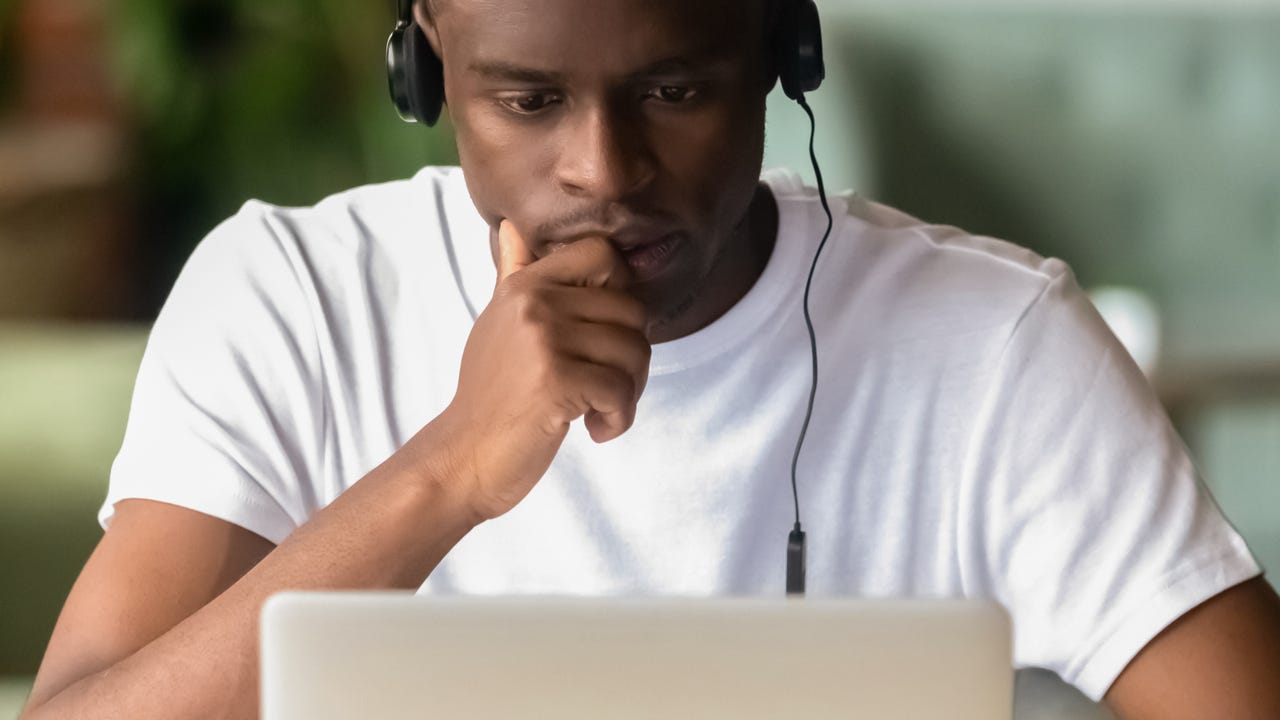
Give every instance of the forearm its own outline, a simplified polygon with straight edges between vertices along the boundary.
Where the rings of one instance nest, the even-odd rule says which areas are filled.
[[[220,596],[129,657],[75,682],[44,702],[34,696],[25,718],[32,720],[56,718],[253,718],[258,713],[258,617],[263,603],[272,593],[289,589],[341,589],[417,588],[452,547],[479,521],[463,497],[451,490],[450,467],[429,450],[446,439],[426,437],[397,453],[306,523]],[[430,425],[421,432],[432,433]]]

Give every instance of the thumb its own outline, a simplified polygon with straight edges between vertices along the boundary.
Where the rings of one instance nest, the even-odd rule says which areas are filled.
[[[536,258],[530,251],[527,245],[516,229],[513,223],[505,219],[500,222],[498,233],[498,284],[502,282],[509,276],[534,262]]]

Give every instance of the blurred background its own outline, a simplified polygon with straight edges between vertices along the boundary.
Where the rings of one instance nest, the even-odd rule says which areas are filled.
[[[848,188],[926,219],[1009,240],[1067,261],[1158,390],[1216,497],[1267,568],[1280,568],[1280,4],[1268,0],[822,0],[829,80],[810,100],[819,116],[818,145],[829,188]],[[382,50],[393,16],[390,0],[0,0],[0,720],[16,715],[66,593],[100,533],[94,518],[124,426],[132,383],[151,320],[195,242],[250,197],[281,204],[308,204],[350,186],[408,176],[423,165],[457,162],[448,125],[428,131],[399,123],[387,99]],[[1019,673],[1020,718],[1106,717],[1041,673]],[[771,97],[767,162],[808,172],[804,115],[777,92]]]

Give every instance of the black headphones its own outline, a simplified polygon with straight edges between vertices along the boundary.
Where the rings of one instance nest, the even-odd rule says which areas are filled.
[[[444,101],[443,67],[413,16],[413,0],[397,0],[397,23],[388,40],[386,51],[390,94],[402,120],[432,126],[438,121]],[[805,92],[817,90],[825,75],[818,11],[814,0],[781,0],[777,30],[772,43],[782,87],[787,97],[799,101]]]

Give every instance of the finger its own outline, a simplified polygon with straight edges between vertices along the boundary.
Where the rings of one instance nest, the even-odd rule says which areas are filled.
[[[649,314],[643,302],[624,292],[598,287],[570,287],[559,285],[552,285],[545,290],[547,300],[558,317],[570,318],[594,323],[618,325],[644,333],[648,330]]]
[[[592,429],[591,425],[600,423],[598,430],[605,430],[603,440],[594,430],[591,436],[599,443],[624,433],[634,421],[636,401],[635,385],[630,376],[619,369],[589,362],[572,360],[562,378],[566,385],[563,396],[571,406],[567,410],[573,415],[562,419],[570,421],[586,415],[600,415],[600,419],[589,422],[588,430]]]
[[[635,389],[634,401],[638,402],[647,384],[651,355],[651,347],[644,335],[635,329],[614,325],[585,322],[576,322],[568,325],[557,339],[558,351],[570,357],[623,371],[630,377]]]
[[[583,416],[584,424],[591,438],[597,443],[605,443],[622,435],[630,426],[630,421],[624,416],[617,414],[604,414],[591,410]]]
[[[575,241],[543,258],[537,265],[537,272],[547,279],[560,284],[621,290],[630,286],[632,278],[630,269],[622,255],[606,238],[592,237]]]
[[[529,249],[527,244],[514,225],[504,218],[500,223],[498,230],[498,246],[499,250],[498,279],[499,284],[509,276],[533,263],[537,259]]]

